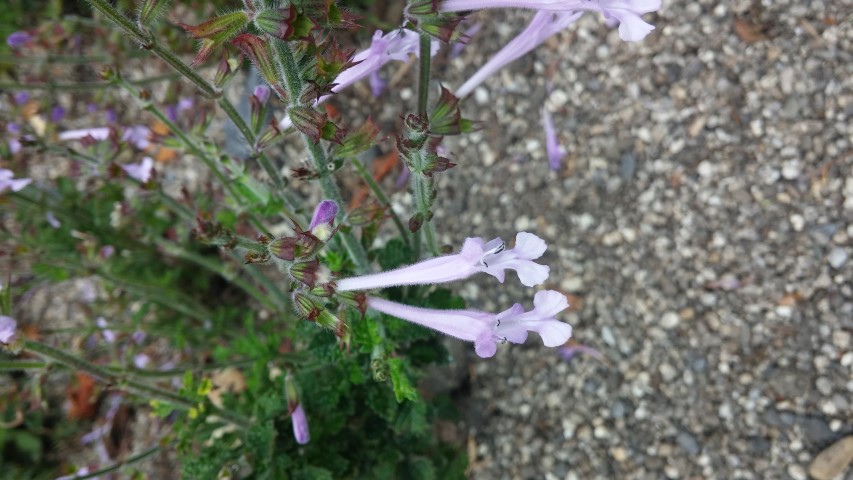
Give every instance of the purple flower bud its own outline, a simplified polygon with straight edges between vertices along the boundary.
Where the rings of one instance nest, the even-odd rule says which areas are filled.
[[[31,41],[32,37],[30,34],[24,31],[18,31],[9,35],[6,40],[7,45],[12,48],[20,48],[24,46]]]
[[[113,108],[106,108],[105,113],[106,119],[108,123],[116,123],[118,120],[118,116],[116,112]]]
[[[316,207],[310,224],[308,229],[311,233],[322,241],[327,241],[334,232],[332,226],[338,212],[338,206],[333,200],[323,200]]]
[[[259,101],[261,105],[265,105],[268,101],[271,95],[271,91],[269,87],[265,85],[260,85],[254,88],[253,94]]]
[[[23,91],[16,93],[14,97],[15,103],[19,106],[24,104],[29,100],[30,96],[31,95],[27,92]]]
[[[87,107],[87,112],[91,114],[97,112],[98,108],[98,106],[94,103],[88,103],[86,109]]]
[[[300,402],[291,414],[291,417],[293,425],[294,438],[300,445],[304,445],[310,442],[310,433],[306,415]]]
[[[103,247],[102,247],[99,252],[99,257],[102,259],[107,259],[114,255],[115,251],[115,247],[111,245],[107,245]]]
[[[57,123],[63,119],[66,113],[65,107],[60,106],[56,106],[52,109],[50,118],[52,122]]]
[[[17,323],[15,319],[7,316],[0,315],[0,343],[8,344],[13,342],[16,337],[16,331]]]

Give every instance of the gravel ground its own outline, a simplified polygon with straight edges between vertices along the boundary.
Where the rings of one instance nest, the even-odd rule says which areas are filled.
[[[464,114],[486,121],[484,130],[450,145],[459,167],[441,177],[436,221],[444,243],[459,245],[466,235],[513,237],[520,229],[537,233],[549,242],[550,285],[571,295],[573,310],[564,318],[575,327],[575,339],[604,353],[607,363],[580,356],[566,363],[534,337],[525,346],[503,347],[493,360],[472,359],[471,397],[467,402],[472,479],[701,478],[740,479],[806,479],[810,468],[830,468],[830,461],[815,456],[853,431],[853,258],[853,124],[853,34],[850,2],[700,2],[670,2],[650,21],[658,27],[645,41],[627,45],[592,15],[489,80],[475,93]],[[478,14],[485,28],[458,57],[444,67],[448,85],[457,85],[524,26],[530,12],[491,12]],[[500,311],[518,300],[529,305],[534,294],[511,277],[503,286],[490,279],[457,287],[473,307]],[[568,151],[565,168],[549,173],[539,112],[545,101]],[[811,470],[815,478],[853,479],[843,465],[835,472]],[[850,438],[834,447],[844,455],[853,456]]]

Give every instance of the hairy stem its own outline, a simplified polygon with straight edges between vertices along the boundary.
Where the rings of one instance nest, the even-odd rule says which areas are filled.
[[[429,35],[421,32],[420,37],[419,67],[418,76],[418,114],[424,114],[427,112],[429,91],[431,60],[431,40]]]
[[[301,134],[313,163],[315,170],[320,174],[320,184],[325,197],[336,202],[339,206],[337,217],[338,222],[342,222],[345,216],[345,212],[341,195],[333,177],[327,167],[328,163],[325,153],[319,143],[314,143],[312,139],[305,134]],[[298,106],[302,83],[293,53],[289,45],[285,42],[278,41],[274,43],[276,49],[278,62],[288,90],[290,106]],[[366,273],[370,270],[367,255],[360,243],[349,233],[339,232],[338,236],[341,240],[350,257],[356,266],[357,273]]]
[[[123,468],[141,461],[159,452],[161,448],[158,444],[135,455],[129,457],[110,466],[102,468],[85,475],[72,477],[76,480],[92,479],[108,473],[117,471]]]

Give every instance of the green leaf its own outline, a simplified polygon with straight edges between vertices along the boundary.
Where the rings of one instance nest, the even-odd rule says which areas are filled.
[[[398,358],[390,358],[387,362],[395,396],[398,403],[401,403],[405,400],[416,401],[420,398],[417,391],[412,385],[406,371],[407,370],[402,360]]]
[[[425,403],[421,402],[409,402],[403,407],[402,407],[394,425],[394,430],[399,433],[403,433],[418,436],[426,434],[430,429],[430,425],[427,419],[427,407]]]

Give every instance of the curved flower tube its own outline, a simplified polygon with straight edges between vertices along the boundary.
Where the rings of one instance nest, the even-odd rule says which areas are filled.
[[[461,252],[457,254],[442,256],[397,269],[379,273],[338,280],[336,290],[341,291],[365,290],[395,286],[444,283],[466,278],[478,272],[488,273],[504,283],[506,269],[515,270],[522,284],[529,287],[543,283],[548,277],[550,267],[532,262],[542,256],[547,248],[545,242],[536,235],[521,231],[516,237],[516,243],[514,248],[507,250],[503,241],[499,237],[485,243],[482,238],[476,237],[466,239]]]

